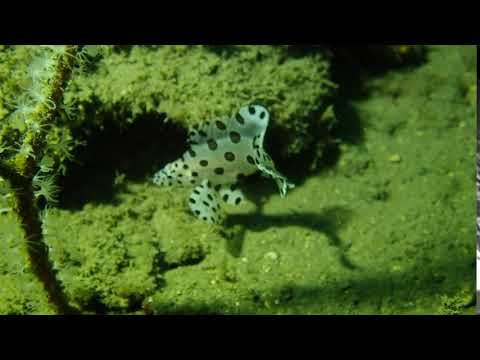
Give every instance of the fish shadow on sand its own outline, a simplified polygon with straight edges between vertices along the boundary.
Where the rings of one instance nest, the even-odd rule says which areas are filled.
[[[268,215],[262,214],[263,205],[261,203],[254,213],[244,214],[229,215],[226,220],[225,224],[227,229],[237,224],[242,225],[240,231],[224,232],[227,249],[232,256],[237,257],[241,256],[246,230],[256,232],[265,230],[272,227],[281,228],[291,226],[298,226],[310,229],[316,232],[325,234],[329,240],[329,245],[337,248],[339,253],[339,261],[345,267],[351,270],[359,268],[348,259],[347,252],[350,245],[339,237],[338,230],[349,222],[353,213],[350,209],[344,207],[338,206],[326,208],[320,213],[307,212],[302,213],[292,210],[290,212],[276,215]]]
[[[461,247],[457,247],[432,262],[425,262],[421,252],[408,260],[408,264],[402,271],[392,272],[384,268],[364,268],[341,280],[328,281],[321,283],[314,282],[298,284],[290,281],[274,285],[267,290],[260,290],[247,293],[248,299],[239,306],[233,306],[231,301],[224,301],[212,298],[208,301],[188,301],[174,308],[168,304],[163,305],[160,313],[185,314],[224,314],[228,313],[245,314],[370,314],[446,314],[453,310],[457,313],[473,313],[476,300],[474,295],[467,298],[459,292],[462,279],[467,279],[471,286],[472,294],[474,294],[475,272],[475,259]],[[436,305],[432,305],[432,299],[438,299],[445,296],[445,303],[434,301]],[[459,298],[464,300],[459,304],[448,300]]]

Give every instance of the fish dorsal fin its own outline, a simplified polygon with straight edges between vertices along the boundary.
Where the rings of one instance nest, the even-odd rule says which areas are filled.
[[[226,117],[208,121],[201,125],[194,126],[190,132],[188,138],[188,143],[193,147],[196,145],[202,145],[206,144],[210,146],[216,146],[214,140],[228,137],[230,133],[235,132],[247,137],[252,138],[256,136],[259,140],[259,145],[263,147],[263,140],[269,121],[269,113],[265,108],[259,105],[244,106],[232,117]]]
[[[220,206],[217,195],[212,186],[208,180],[204,180],[201,184],[194,189],[189,198],[189,206],[192,211],[198,218],[211,224],[217,223],[216,224],[220,223]]]

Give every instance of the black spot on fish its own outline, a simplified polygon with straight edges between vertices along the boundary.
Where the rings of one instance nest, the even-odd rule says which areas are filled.
[[[195,189],[193,192],[198,195],[201,193],[199,191]]]
[[[221,121],[217,120],[215,123],[218,129],[220,130],[224,130],[226,129],[226,125]]]
[[[190,182],[192,183],[190,184],[195,184],[196,182],[195,178],[194,180],[193,178]]]
[[[224,173],[224,169],[220,167],[221,168],[215,168],[214,170],[215,174],[219,175],[223,175]]]
[[[180,178],[183,177],[183,174],[179,173],[177,176]]]
[[[252,156],[248,155],[246,158],[248,163],[253,164],[251,165],[255,165],[255,164],[254,160]]]
[[[216,150],[218,146],[216,141],[213,139],[209,139],[207,142],[209,149],[213,151],[214,150]]]
[[[197,216],[200,215],[200,211],[199,210],[195,210],[195,213]]]
[[[208,199],[211,201],[213,201],[213,198],[211,194],[207,194]]]
[[[178,184],[182,184],[182,181],[180,180],[177,181]]]
[[[214,189],[214,190],[218,192],[220,190],[221,186],[220,184],[219,184],[215,186]]]
[[[205,205],[207,207],[211,206],[210,205],[208,202],[204,201],[202,202],[204,206]]]
[[[266,114],[264,111],[262,111],[259,116],[261,118],[259,119],[264,119]]]
[[[184,164],[183,167],[185,170],[188,169],[188,165],[186,164]]]
[[[230,189],[232,192],[236,190],[237,188],[238,187],[234,184],[233,183],[230,187]]]
[[[235,155],[231,152],[226,152],[224,155],[225,159],[228,161],[234,161],[235,159]]]
[[[241,139],[241,135],[237,132],[232,131],[231,133],[230,131],[229,137],[230,135],[230,140],[234,143],[239,143]]]
[[[201,218],[205,221],[207,221],[209,219],[206,217]]]
[[[241,202],[241,198],[239,197],[237,197],[235,201],[236,206],[237,205]]]
[[[243,125],[245,123],[244,119],[240,113],[237,113],[235,116],[236,121],[240,124]]]
[[[248,109],[249,113],[252,115],[256,114],[255,113],[255,108],[253,106],[249,106]]]
[[[199,134],[203,137],[207,137],[207,135],[203,130],[199,130]]]
[[[209,188],[210,190],[211,186],[211,182],[209,181],[208,180],[206,184],[207,188]]]
[[[208,161],[206,160],[202,160],[198,163],[203,167],[209,166],[208,165]]]
[[[195,199],[191,198],[190,197],[189,201],[191,204],[195,204],[196,203]]]
[[[218,210],[216,208],[212,206],[212,210],[215,212]]]
[[[191,175],[194,177],[197,177],[198,175],[198,173],[194,171],[194,173],[193,171]]]
[[[195,151],[194,151],[191,149],[189,149],[188,152],[191,157],[195,157],[196,155]]]
[[[222,197],[223,201],[227,202],[228,200],[228,194],[224,194],[223,199]]]

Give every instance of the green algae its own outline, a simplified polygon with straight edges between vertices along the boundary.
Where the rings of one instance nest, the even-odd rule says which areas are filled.
[[[209,226],[191,216],[185,203],[189,189],[156,187],[142,177],[156,154],[163,162],[181,152],[176,140],[179,136],[157,127],[161,154],[153,150],[146,133],[151,132],[151,124],[143,125],[150,113],[164,112],[184,125],[198,121],[197,114],[220,110],[208,96],[197,98],[196,89],[182,89],[189,91],[183,102],[169,105],[168,97],[175,98],[164,81],[162,92],[157,86],[144,86],[149,96],[136,96],[141,90],[132,85],[140,81],[134,75],[120,76],[130,72],[140,58],[158,65],[158,51],[168,52],[172,62],[190,62],[178,54],[192,51],[188,47],[121,50],[102,60],[113,63],[99,65],[99,70],[116,72],[110,90],[108,80],[83,78],[71,90],[71,99],[77,95],[84,110],[97,105],[102,113],[120,121],[129,121],[127,113],[143,131],[130,130],[131,142],[105,137],[111,141],[98,148],[67,176],[59,207],[44,213],[44,232],[52,256],[71,301],[86,313],[303,314],[459,314],[473,311],[475,270],[474,188],[475,130],[475,103],[470,99],[476,80],[476,49],[469,46],[428,46],[427,59],[423,65],[376,74],[365,73],[359,93],[347,91],[356,78],[339,79],[340,88],[348,89],[337,98],[334,115],[338,124],[332,131],[339,140],[340,156],[335,164],[311,175],[297,174],[298,185],[284,200],[280,198],[267,180],[251,177],[244,185],[249,200],[243,208],[227,208],[228,215],[223,226]],[[1,284],[0,297],[0,313],[51,313],[44,296],[17,254],[18,234],[4,215],[0,225],[10,244],[0,255]],[[298,95],[277,110],[278,118],[287,121],[302,111],[308,111],[297,118],[305,119],[316,107],[303,103],[309,110],[300,110]],[[235,56],[235,50],[214,51],[205,49],[223,60]],[[218,102],[222,112],[235,106],[238,100],[226,98]],[[167,111],[155,97],[162,93]],[[269,56],[286,51],[268,49]],[[85,110],[84,121],[94,121]],[[307,74],[306,84],[316,81]],[[301,59],[307,68],[312,60]],[[130,88],[125,95],[115,91]]]
[[[208,119],[233,114],[242,106],[255,102],[265,105],[275,118],[274,126],[280,130],[284,139],[279,152],[288,155],[300,153],[315,141],[315,136],[311,132],[312,126],[321,121],[321,114],[330,103],[335,86],[329,78],[330,64],[328,54],[324,50],[292,56],[286,48],[275,46],[179,46],[166,46],[133,47],[107,53],[96,65],[94,75],[87,73],[74,78],[66,94],[67,107],[79,109],[75,122],[102,125],[106,118],[122,125],[129,124],[147,114],[164,113],[173,121],[187,129]]]

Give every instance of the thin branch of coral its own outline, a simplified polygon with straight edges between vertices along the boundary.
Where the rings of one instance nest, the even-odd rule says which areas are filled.
[[[73,313],[77,312],[68,302],[63,286],[57,276],[53,262],[49,258],[48,247],[44,242],[41,217],[38,205],[38,199],[43,196],[48,202],[54,202],[59,189],[52,175],[39,174],[38,169],[46,151],[46,138],[47,134],[44,130],[49,124],[53,124],[58,115],[58,110],[62,103],[64,89],[71,75],[77,52],[82,47],[71,45],[65,46],[51,46],[30,69],[32,77],[32,84],[28,92],[28,100],[19,104],[17,109],[25,121],[29,125],[19,145],[19,149],[13,157],[6,160],[0,159],[0,176],[8,182],[14,194],[10,200],[12,209],[19,219],[24,235],[29,262],[33,272],[43,285],[48,295],[49,302],[54,306],[59,313]],[[39,126],[30,126],[35,123]]]

